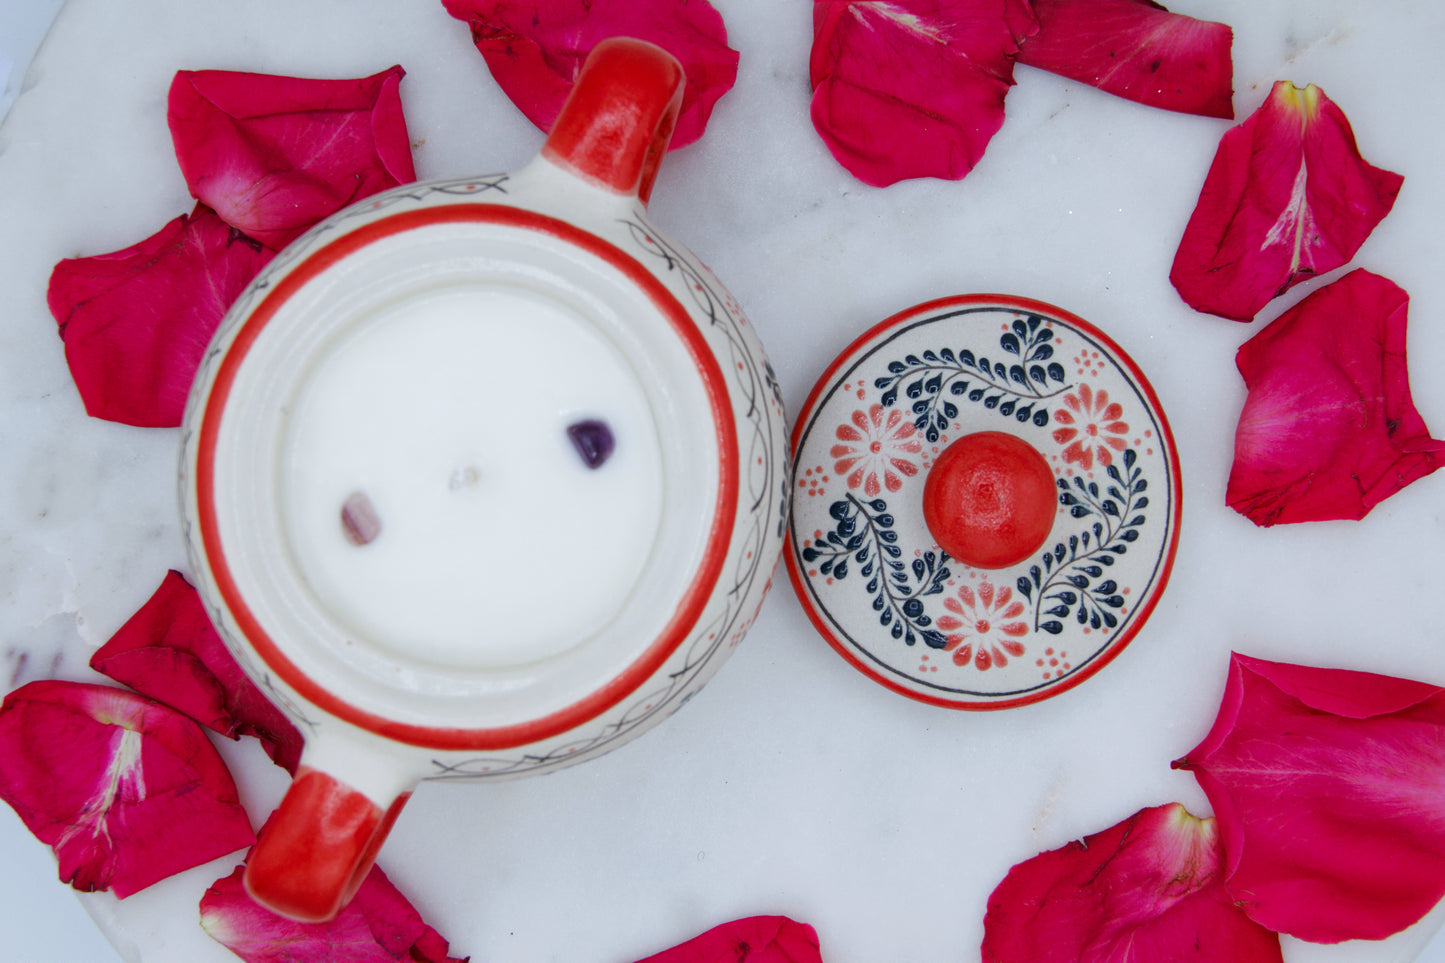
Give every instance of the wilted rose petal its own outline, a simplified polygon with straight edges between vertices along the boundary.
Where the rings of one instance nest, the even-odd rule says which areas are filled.
[[[1393,205],[1404,178],[1368,164],[1359,153],[1350,124],[1341,110],[1315,84],[1302,89],[1280,80],[1260,108],[1242,124],[1225,132],[1174,259],[1170,279],[1185,301],[1197,310],[1249,322],[1267,302],[1294,284],[1346,264]]]
[[[1445,690],[1423,683],[1360,672],[1274,663],[1235,654],[1232,659],[1226,690],[1215,725],[1205,740],[1173,766],[1193,770],[1218,815],[1225,852],[1228,889],[1253,919],[1276,931],[1317,942],[1383,938],[1415,923],[1445,895]]]
[[[395,960],[410,963],[466,963],[467,958],[451,958],[447,941],[421,919],[419,913],[375,865],[352,900],[333,921],[325,923],[301,923],[274,914],[253,901],[243,887],[244,866],[212,885],[200,901],[201,928],[247,963],[388,963]]]
[[[637,963],[821,963],[818,937],[812,927],[783,916],[757,916],[730,921],[713,928],[688,941],[642,960]]]
[[[227,225],[211,209],[199,204],[192,214],[175,219],[156,234],[134,246],[114,253],[60,261],[50,275],[48,305],[58,324],[70,370],[89,415],[142,427],[178,427],[195,373],[210,338],[234,300],[274,254]]]
[[[812,123],[836,159],[862,182],[879,187],[912,177],[962,178],[978,163],[990,139],[1003,124],[1005,95],[1013,82],[1013,62],[1022,40],[1038,28],[1027,0],[963,0],[946,4],[930,0],[815,0],[810,76],[814,90],[811,108]]]
[[[416,178],[399,93],[403,69],[396,66],[368,78],[338,80],[305,79],[217,70],[177,72],[169,92],[168,119],[178,161],[193,196],[213,208],[228,223],[276,251],[322,219],[350,203]]]
[[[1239,348],[1236,361],[1249,391],[1236,431],[1235,453],[1226,495],[1228,504],[1260,525],[1330,519],[1359,519],[1385,498],[1445,464],[1445,442],[1432,439],[1410,396],[1406,356],[1407,294],[1390,281],[1361,269],[1313,293]]]
[[[0,793],[36,837],[56,851],[60,879],[80,891],[109,890],[121,899],[169,876],[252,844],[256,840],[227,769],[201,729],[188,718],[131,692],[112,687],[56,681],[32,682],[8,695],[0,709]]]
[[[1209,961],[1213,963],[1266,963],[1283,960],[1278,936],[1250,920],[1233,903],[1223,884],[1222,854],[1215,819],[1197,819],[1177,803],[1145,809],[1112,828],[1014,866],[989,898],[982,952],[983,963],[1037,963],[1066,960],[1081,963],[1124,963],[1128,961]]]
[[[442,0],[450,15],[469,24],[474,42],[500,87],[518,108],[541,130],[550,131],[590,51],[602,40],[615,36],[628,36],[658,45],[673,55],[684,67],[686,83],[681,110],[670,144],[671,150],[695,142],[703,133],[715,103],[735,84],[739,54],[728,46],[723,17],[705,0]]]
[[[295,775],[303,742],[301,734],[246,676],[213,627],[196,590],[177,572],[171,570],[153,596],[93,655],[90,665],[98,671],[180,711],[218,733],[237,740],[244,734],[258,737],[270,758]]]
[[[1232,89],[1231,27],[1174,13],[1150,0],[1032,0],[1040,30],[1024,42],[1017,61],[1086,83],[1105,91],[1152,107],[1227,119],[1233,118]]]

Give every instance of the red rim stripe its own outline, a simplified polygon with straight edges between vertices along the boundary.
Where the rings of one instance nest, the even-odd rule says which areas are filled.
[[[1089,663],[1067,676],[1063,682],[1017,697],[988,702],[964,703],[911,689],[882,674],[863,661],[838,637],[811,601],[793,546],[791,524],[785,534],[784,557],[793,588],[814,628],[843,659],[873,681],[894,692],[923,703],[948,708],[975,711],[1000,710],[1042,701],[1073,688],[1097,673],[1123,651],[1151,615],[1168,583],[1177,550],[1181,527],[1181,473],[1177,449],[1168,421],[1153,387],[1130,356],[1096,326],[1069,312],[1042,301],[1006,295],[978,294],[940,298],[905,309],[875,325],[840,352],[812,388],[793,427],[789,445],[796,463],[801,436],[823,392],[832,385],[839,370],[873,339],[902,322],[947,309],[973,305],[994,306],[1057,317],[1087,333],[1104,346],[1130,372],[1158,418],[1161,438],[1167,442],[1169,471],[1173,489],[1171,529],[1156,576],[1158,587],[1142,607],[1136,610],[1133,622]]]
[[[700,617],[720,576],[729,549],[739,486],[736,428],[722,370],[686,309],[648,269],[614,245],[566,222],[526,210],[493,204],[469,203],[406,211],[371,222],[319,249],[278,282],[243,325],[220,363],[199,427],[196,481],[200,535],[211,573],[229,612],[262,661],[295,691],[318,708],[376,734],[405,743],[439,749],[498,750],[534,743],[571,730],[606,712],[643,684],[678,649]],[[400,723],[347,703],[303,672],[264,630],[239,591],[221,542],[215,503],[215,457],[222,415],[239,369],[261,331],[299,289],[339,261],[372,243],[411,230],[447,223],[491,223],[537,231],[576,246],[611,264],[637,286],[666,318],[691,355],[707,390],[720,458],[718,497],[702,562],[669,623],[642,655],[606,684],[568,707],[525,722],[492,728],[432,727]]]

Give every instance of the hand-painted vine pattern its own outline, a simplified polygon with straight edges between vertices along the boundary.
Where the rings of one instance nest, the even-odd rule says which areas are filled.
[[[883,392],[879,400],[884,407],[897,403],[900,387],[909,400],[914,423],[930,442],[936,441],[959,414],[959,401],[967,400],[1004,415],[1042,427],[1049,423],[1049,410],[1043,403],[1068,388],[1063,365],[1054,360],[1053,330],[1037,314],[1013,321],[1011,328],[999,338],[999,349],[1012,360],[995,360],[966,348],[955,351],[948,347],[925,350],[888,363],[888,375],[876,379],[875,387]]]
[[[893,637],[911,646],[920,640],[932,648],[942,649],[948,644],[945,635],[933,627],[933,619],[924,612],[924,597],[942,592],[950,573],[945,563],[950,559],[945,552],[928,551],[905,564],[886,501],[880,497],[864,502],[851,493],[830,506],[829,515],[837,522],[831,531],[810,541],[802,551],[803,559],[825,576],[839,581],[850,574],[850,561],[857,569],[857,578],[863,581],[879,623]]]
[[[960,704],[1016,699],[1058,685],[1116,643],[1126,643],[1162,586],[1177,534],[1177,489],[1166,424],[1113,347],[1090,329],[1037,311],[989,305],[899,321],[841,359],[830,387],[816,395],[802,416],[796,458],[809,468],[795,480],[795,493],[809,496],[794,504],[791,563],[815,622],[861,669],[893,685]],[[938,548],[921,517],[921,489],[932,463],[953,438],[981,430],[1009,430],[1033,445],[1055,470],[1058,506],[1052,533],[1038,555],[1006,570],[984,571],[960,564]]]
[[[1077,623],[1095,629],[1116,627],[1125,599],[1115,578],[1103,578],[1137,538],[1146,521],[1148,483],[1137,466],[1137,453],[1127,448],[1122,455],[1124,471],[1112,464],[1105,469],[1110,480],[1102,489],[1097,482],[1085,482],[1076,475],[1071,482],[1059,478],[1060,502],[1074,519],[1092,516],[1096,519],[1085,531],[1070,535],[1067,542],[1059,542],[1017,580],[1017,588],[1026,598],[1038,600],[1034,624],[1036,628],[1057,636],[1065,627],[1059,619],[1072,617]]]
[[[960,417],[958,405],[943,398],[948,394],[1043,428],[1050,423],[1050,409],[1041,403],[1068,390],[1065,369],[1052,359],[1054,332],[1036,315],[1015,321],[999,340],[1001,349],[1021,359],[1009,367],[967,350],[929,349],[888,363],[889,375],[873,382],[883,395],[868,409],[857,409],[834,433],[839,441],[829,451],[848,486],[876,497],[884,487],[896,493],[919,466],[910,457],[923,449],[913,436],[919,431],[932,443]],[[1123,447],[1128,428],[1121,405],[1086,383],[1064,396],[1065,404],[1054,412],[1054,440],[1064,446],[1063,459],[1092,468],[1096,458],[1113,481],[1102,492],[1098,482],[1058,478],[1059,501],[1074,519],[1093,515],[1100,519],[1044,553],[1015,584],[1033,612],[1032,628],[1058,636],[1067,617],[1093,629],[1116,628],[1125,600],[1115,579],[1102,578],[1137,537],[1148,502],[1135,451]],[[949,641],[924,610],[923,597],[941,593],[949,576],[947,553],[927,551],[913,561],[910,581],[884,498],[861,501],[852,492],[828,508],[837,525],[823,537],[808,541],[802,559],[835,581],[847,577],[851,555],[883,627],[910,646],[920,639],[933,648],[946,648]],[[953,636],[964,657],[957,664],[973,663],[980,672],[1025,653],[1022,643],[1010,642],[1005,649],[964,644],[967,634]],[[901,385],[916,418],[902,425],[895,408]],[[1127,478],[1112,461],[1112,452],[1121,450]],[[994,599],[991,587],[983,598]]]

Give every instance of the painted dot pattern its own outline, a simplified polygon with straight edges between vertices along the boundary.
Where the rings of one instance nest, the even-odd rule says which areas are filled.
[[[1143,377],[1121,349],[1085,321],[1036,303],[964,299],[956,307],[934,304],[896,316],[834,362],[832,383],[818,386],[800,417],[795,449],[794,506],[788,563],[801,598],[823,636],[858,669],[890,688],[929,702],[960,708],[991,708],[1036,701],[1088,678],[1134,638],[1167,581],[1178,533],[1178,476],[1167,425]],[[1051,528],[1041,545],[1020,561],[989,570],[967,564],[942,547],[923,519],[922,496],[929,473],[956,439],[987,430],[1013,434],[1040,454],[1052,487]]]

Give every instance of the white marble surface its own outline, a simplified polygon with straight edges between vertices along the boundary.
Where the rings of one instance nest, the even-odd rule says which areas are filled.
[[[705,139],[669,158],[655,192],[654,215],[716,270],[752,315],[795,410],[828,360],[866,326],[909,304],[945,294],[994,290],[1049,300],[1105,328],[1149,373],[1176,432],[1184,473],[1184,532],[1172,583],[1152,621],[1116,662],[1080,688],[1040,705],[994,714],[961,714],[909,702],[865,681],[814,635],[784,580],[749,637],[711,685],[669,724],[602,760],[547,777],[490,787],[424,785],[399,822],[380,862],[459,953],[484,961],[628,961],[733,916],[784,912],[818,927],[829,963],[976,959],[986,896],[1011,864],[1171,799],[1209,811],[1192,777],[1167,765],[1199,741],[1214,717],[1229,651],[1445,681],[1437,604],[1445,537],[1445,473],[1417,482],[1362,521],[1259,530],[1222,505],[1234,424],[1244,394],[1231,358],[1252,327],[1194,314],[1167,284],[1169,262],[1225,122],[1154,112],[1047,74],[1019,67],[1007,123],[969,179],[866,189],[833,162],[807,121],[810,3],[715,0],[743,57],[737,87],[721,101]],[[43,300],[49,269],[60,258],[130,245],[190,207],[165,131],[165,90],[176,68],[217,67],[352,77],[402,62],[404,103],[423,177],[515,168],[542,139],[498,91],[459,25],[433,0],[113,2],[71,0],[62,11],[0,133],[0,676],[8,689],[40,677],[91,678],[85,659],[184,560],[174,505],[175,432],[133,429],[85,418]],[[1445,283],[1438,274],[1438,224],[1445,215],[1445,133],[1432,97],[1444,77],[1445,10],[1413,0],[1179,0],[1173,8],[1236,26],[1236,113],[1249,114],[1278,78],[1320,83],[1351,117],[1366,157],[1406,176],[1397,206],[1354,262],[1392,278],[1412,294],[1411,364],[1417,405],[1438,434],[1445,433]],[[6,959],[98,959],[48,856],[7,809],[0,817]],[[196,900],[239,856],[187,872],[123,902],[98,894],[80,900],[126,961],[231,960],[196,927]],[[1314,947],[1287,940],[1288,961],[1413,961],[1439,924],[1439,916],[1385,943]],[[258,822],[283,790],[284,779],[251,743],[222,746]],[[1265,310],[1266,321],[1316,285],[1305,285]]]

